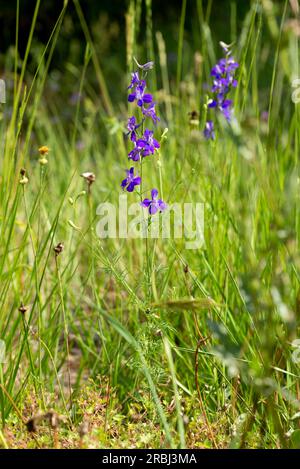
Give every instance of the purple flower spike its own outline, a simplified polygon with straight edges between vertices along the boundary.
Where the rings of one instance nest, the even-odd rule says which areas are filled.
[[[212,121],[210,120],[206,122],[204,132],[203,131],[205,139],[210,139],[214,140],[215,138],[214,125]]]
[[[133,192],[135,186],[140,185],[141,181],[141,178],[138,176],[134,176],[134,167],[132,167],[128,170],[126,170],[127,177],[122,181],[121,186],[123,189],[124,191],[125,189],[129,192]]]
[[[140,203],[143,207],[147,208],[150,215],[154,215],[157,211],[161,211],[161,212],[165,210],[167,206],[165,202],[162,200],[157,198],[158,196],[158,190],[156,189],[152,189],[151,194],[151,200],[146,198]]]
[[[230,122],[232,114],[232,107],[233,103],[227,96],[231,89],[237,87],[237,81],[234,76],[235,72],[239,65],[231,56],[230,44],[229,46],[223,42],[219,42],[224,52],[225,57],[221,58],[211,71],[211,75],[213,78],[213,84],[211,91],[214,95],[208,104],[208,108],[213,108],[217,111],[220,111],[228,122]],[[214,139],[215,137],[213,123],[212,121],[207,121],[205,125],[204,134],[205,138],[210,139]]]

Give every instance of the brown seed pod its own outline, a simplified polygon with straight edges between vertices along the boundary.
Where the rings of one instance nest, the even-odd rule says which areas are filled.
[[[56,256],[57,256],[63,251],[64,247],[63,243],[59,242],[61,243],[56,244],[58,245],[54,247],[54,251]]]
[[[20,307],[18,309],[20,313],[25,314],[27,312],[28,308],[29,307],[25,306],[24,305],[21,301]]]

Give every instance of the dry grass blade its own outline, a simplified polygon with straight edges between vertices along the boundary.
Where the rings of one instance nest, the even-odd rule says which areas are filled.
[[[180,311],[189,310],[196,311],[204,309],[207,309],[215,307],[221,307],[222,305],[216,303],[213,299],[209,298],[183,298],[176,300],[171,300],[164,302],[159,302],[152,305],[153,308],[162,308],[176,310]]]

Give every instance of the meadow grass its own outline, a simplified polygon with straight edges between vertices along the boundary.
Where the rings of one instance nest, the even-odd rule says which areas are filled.
[[[222,54],[216,43],[221,40],[209,17],[217,2],[196,2],[197,15],[193,20],[193,45],[185,40],[185,23],[189,2],[183,0],[178,26],[178,50],[175,74],[170,74],[164,31],[154,30],[151,1],[130,0],[126,20],[127,70],[120,70],[121,103],[110,90],[80,0],[66,1],[47,44],[34,56],[36,67],[33,76],[27,70],[41,1],[37,1],[24,57],[7,55],[7,104],[1,105],[0,246],[0,337],[6,344],[6,361],[0,365],[0,445],[4,447],[107,447],[300,448],[299,411],[300,400],[298,347],[300,306],[299,203],[299,106],[291,101],[291,79],[299,77],[297,37],[287,23],[296,15],[287,0],[276,5],[262,0],[251,2],[242,27],[237,29],[236,3],[232,2],[231,19],[228,31],[239,66],[238,85],[234,95],[235,123],[230,127],[220,118],[215,141],[205,141],[202,134],[207,112],[208,95],[204,84],[210,82],[210,68]],[[124,134],[127,112],[126,89],[134,64],[133,57],[141,57],[140,61],[155,60],[155,67],[148,84],[156,98],[161,119],[156,135],[164,135],[158,157],[146,158],[144,190],[159,186],[165,202],[204,202],[205,206],[205,246],[196,250],[185,249],[185,239],[98,239],[96,207],[104,201],[117,204],[127,156]],[[67,9],[75,8],[87,44],[81,70],[66,64],[66,76],[75,76],[81,98],[65,122],[63,109],[44,95],[53,56]],[[80,174],[91,170],[97,177],[90,190]],[[48,164],[40,164],[39,146],[49,146]],[[26,169],[27,184],[20,184],[20,168]],[[20,11],[18,0],[16,12],[16,46]],[[188,113],[195,110],[200,115],[192,123]],[[58,256],[53,250],[60,242],[65,246]],[[94,72],[97,88],[87,78]],[[144,13],[146,30],[139,30]],[[52,415],[58,415],[58,423],[53,423]]]

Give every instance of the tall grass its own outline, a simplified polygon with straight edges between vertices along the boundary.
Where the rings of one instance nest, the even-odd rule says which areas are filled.
[[[4,73],[14,81],[6,104],[1,107],[0,133],[3,143],[0,174],[0,256],[0,337],[6,343],[6,362],[0,365],[0,410],[2,426],[0,444],[6,448],[5,429],[11,422],[22,426],[28,395],[33,394],[38,408],[45,411],[53,406],[66,417],[70,430],[78,425],[82,417],[77,407],[81,389],[89,377],[97,383],[105,378],[117,394],[123,419],[130,419],[130,408],[138,401],[142,414],[160,430],[160,445],[170,447],[299,447],[299,363],[294,359],[295,341],[299,335],[300,290],[299,223],[299,107],[291,101],[290,77],[299,74],[297,41],[286,23],[295,16],[287,1],[281,6],[259,0],[252,3],[241,27],[237,26],[236,3],[232,3],[228,38],[235,40],[233,53],[239,62],[238,85],[234,99],[236,122],[231,129],[220,120],[216,141],[207,143],[201,135],[207,109],[206,83],[210,82],[209,70],[220,53],[217,43],[222,40],[210,19],[216,3],[197,0],[194,11],[190,2],[183,1],[178,26],[178,52],[174,75],[168,68],[168,43],[163,31],[156,31],[149,1],[130,0],[126,19],[127,71],[133,66],[132,56],[156,62],[153,85],[161,118],[158,134],[164,133],[159,158],[148,158],[145,190],[160,185],[166,202],[205,202],[205,246],[198,250],[185,250],[185,239],[149,240],[147,252],[144,240],[122,239],[99,239],[96,234],[96,207],[105,200],[117,204],[126,156],[124,133],[128,73],[120,68],[120,88],[124,89],[124,103],[115,102],[105,78],[105,64],[101,62],[80,1],[66,2],[31,76],[27,67],[41,4],[37,1],[24,58],[18,55],[20,5],[17,1],[15,56]],[[74,7],[86,41],[86,51],[81,70],[75,70],[81,99],[67,123],[55,101],[48,101],[44,95],[52,59],[67,10]],[[192,11],[193,44],[188,42],[183,25]],[[48,165],[39,165],[38,146],[49,146]],[[80,174],[92,170],[97,177],[90,192]],[[190,122],[189,111],[200,111],[199,124]],[[25,167],[29,182],[20,185],[20,168]],[[88,78],[94,73],[99,87],[95,92]],[[56,258],[53,249],[61,241],[65,247]],[[18,311],[21,304],[29,307],[25,313]],[[140,28],[145,14],[146,30]],[[106,445],[114,445],[113,439],[106,439]],[[72,65],[66,64],[66,78]],[[267,122],[261,117],[268,110]]]

